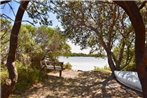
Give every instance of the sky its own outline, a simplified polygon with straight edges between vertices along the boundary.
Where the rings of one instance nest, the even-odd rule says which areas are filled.
[[[5,14],[14,20],[15,18],[15,16],[19,6],[19,4],[13,1],[9,3],[12,7],[14,10],[14,14],[13,12],[8,4],[4,5],[0,5],[0,14]],[[81,50],[80,48],[82,47],[79,46],[74,44],[70,41],[68,41],[66,42],[70,45],[71,49],[71,52],[76,53],[83,53],[88,54],[90,50],[90,48]],[[52,13],[50,13],[49,16],[50,20],[52,20],[53,24],[52,26],[49,26],[55,28],[55,27],[59,26],[58,27],[62,28],[60,22],[56,19],[56,15]],[[24,17],[23,15],[23,20],[30,20],[28,21],[32,22],[32,19],[28,17],[27,13],[25,11]]]

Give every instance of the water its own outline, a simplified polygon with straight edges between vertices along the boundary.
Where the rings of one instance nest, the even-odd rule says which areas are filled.
[[[72,69],[75,70],[89,71],[94,69],[94,67],[104,68],[102,67],[107,66],[108,66],[107,59],[106,58],[102,59],[102,58],[88,57],[64,57],[62,56],[57,59],[61,62],[64,62],[64,64],[69,63],[72,65]]]

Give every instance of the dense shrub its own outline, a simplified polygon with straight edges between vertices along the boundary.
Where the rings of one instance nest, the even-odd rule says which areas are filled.
[[[8,79],[8,72],[5,70],[1,70],[0,73],[0,85],[3,85],[6,79],[7,77]]]
[[[36,69],[26,65],[22,65],[22,63],[18,62],[16,64],[18,72],[18,81],[16,85],[15,92],[17,93],[22,92],[31,86],[32,86],[32,84],[36,83],[43,79],[43,78],[40,73],[40,70]]]
[[[44,74],[41,73],[39,69],[33,68],[29,65],[24,65],[20,62],[16,61],[18,62],[15,63],[17,68],[18,74],[18,80],[15,87],[14,92],[15,93],[21,93],[32,86],[33,84],[38,82],[44,79],[45,79]],[[1,69],[0,75],[1,80],[0,82],[2,86],[4,84],[6,79],[8,78],[8,74],[7,70],[3,68],[4,69]]]

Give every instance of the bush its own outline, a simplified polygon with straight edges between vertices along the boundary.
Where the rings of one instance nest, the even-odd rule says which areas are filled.
[[[32,84],[36,83],[43,79],[43,78],[40,73],[40,70],[33,68],[29,66],[26,66],[19,62],[16,63],[16,64],[18,72],[18,83],[17,81],[16,86],[14,92],[17,93],[25,91],[27,89],[32,86]]]
[[[33,84],[38,82],[44,79],[45,79],[43,75],[44,74],[41,74],[39,69],[32,68],[32,67],[28,65],[24,65],[20,62],[16,61],[16,63],[15,63],[17,68],[18,74],[18,80],[15,87],[14,92],[15,93],[21,93],[25,91],[26,89],[30,88]],[[5,81],[8,77],[8,73],[6,69],[2,69],[0,73],[1,80],[1,84],[2,86],[5,82]]]
[[[0,72],[0,76],[1,80],[0,78],[1,82],[0,80],[0,85],[2,85],[6,82],[5,81],[8,77],[8,72],[5,70],[1,70]]]
[[[136,67],[135,64],[130,64],[126,66],[123,70],[128,71],[136,71]]]
[[[70,63],[66,63],[64,66],[65,69],[70,69],[71,70],[72,69],[72,65]]]
[[[106,73],[110,72],[110,68],[109,68],[106,66],[103,67],[105,68],[101,68],[94,66],[94,70],[92,71],[103,72],[101,73]]]

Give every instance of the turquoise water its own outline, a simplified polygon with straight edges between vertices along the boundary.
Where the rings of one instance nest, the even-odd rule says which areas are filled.
[[[72,65],[72,69],[75,70],[89,71],[94,69],[94,67],[104,68],[102,67],[107,66],[108,66],[107,60],[105,57],[104,59],[102,58],[88,57],[64,57],[62,56],[57,59],[61,62],[64,62],[64,64],[69,63]]]

